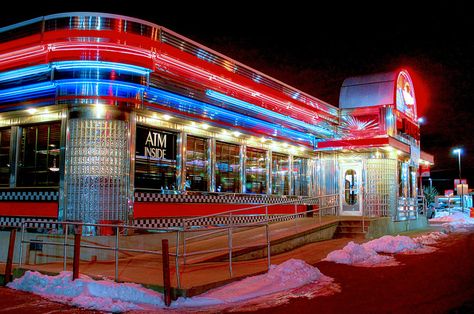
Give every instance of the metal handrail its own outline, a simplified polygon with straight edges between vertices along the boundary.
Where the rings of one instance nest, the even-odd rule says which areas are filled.
[[[198,220],[211,217],[219,217],[234,214],[234,213],[247,211],[262,208],[266,208],[274,206],[285,205],[293,205],[291,204],[298,205],[298,204],[305,205],[304,201],[311,201],[327,197],[336,197],[340,194],[330,194],[326,195],[322,195],[313,197],[303,197],[299,199],[295,200],[291,200],[286,202],[282,202],[271,204],[264,204],[248,207],[220,212],[218,213],[205,215],[196,217],[186,218],[182,220],[183,224],[183,229],[186,229],[189,222]],[[268,209],[265,214],[268,215]]]

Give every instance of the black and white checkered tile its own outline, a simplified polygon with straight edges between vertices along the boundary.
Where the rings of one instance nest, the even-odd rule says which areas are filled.
[[[57,201],[59,198],[59,191],[0,191],[0,201]]]
[[[137,227],[150,228],[160,228],[179,227],[183,227],[183,218],[179,217],[174,217],[172,218],[141,219],[134,220],[133,225]],[[199,226],[210,226],[227,225],[231,223],[229,217],[205,217],[199,219],[188,222],[186,227]],[[243,215],[239,216],[233,216],[232,222],[235,225],[253,223],[264,221],[265,217],[264,215]],[[271,215],[270,219],[275,222],[280,221],[284,221],[289,220],[293,218],[293,216],[281,215]],[[299,214],[298,217],[303,217],[305,214]]]
[[[22,217],[10,217],[0,216],[0,227],[21,227],[22,222],[27,221],[32,221],[26,223],[24,227],[31,228],[52,228],[56,227],[57,219],[45,218]]]
[[[300,199],[301,203],[306,203],[304,198],[297,196],[258,195],[241,194],[239,195],[233,194],[166,194],[142,192],[135,192],[135,202],[154,202],[177,203],[233,203],[256,204],[275,204],[289,202]]]
[[[22,222],[28,221],[25,225],[26,228],[39,228],[52,229],[57,228],[57,220],[49,218],[17,217],[0,217],[0,228],[5,227],[16,227],[20,229]],[[150,228],[162,228],[183,227],[183,218],[179,217],[175,217],[171,218],[141,219],[134,220],[133,224],[135,227]],[[207,217],[205,218],[201,218],[188,223],[186,227],[199,226],[210,226],[227,225],[231,222],[228,217]],[[233,216],[232,223],[236,225],[260,222],[266,219],[264,215],[244,215],[240,216]],[[273,222],[289,220],[293,218],[292,216],[282,215],[271,215],[270,218]],[[297,215],[301,218],[304,214]]]

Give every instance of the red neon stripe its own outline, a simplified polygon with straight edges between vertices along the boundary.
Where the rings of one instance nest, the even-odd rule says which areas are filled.
[[[14,202],[2,201],[0,204],[0,216],[23,217],[39,217],[58,218],[58,202]]]
[[[328,148],[351,147],[364,147],[383,146],[389,144],[389,137],[383,137],[381,138],[375,138],[353,139],[341,140],[318,142],[318,148]]]
[[[135,219],[142,218],[176,217],[187,217],[214,214],[232,210],[247,208],[258,205],[252,204],[220,204],[198,203],[164,203],[142,202],[136,202],[134,205],[134,213],[133,215]],[[295,213],[295,205],[273,205],[268,207],[268,214],[290,214]],[[265,207],[236,213],[234,215],[246,215],[265,214]],[[297,205],[297,212],[301,213],[306,211],[306,205]]]

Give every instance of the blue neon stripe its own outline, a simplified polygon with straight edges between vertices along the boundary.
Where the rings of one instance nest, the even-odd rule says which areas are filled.
[[[282,137],[313,145],[316,139],[313,135],[283,127],[277,124],[268,122],[222,108],[211,105],[204,102],[185,97],[165,91],[156,89],[149,89],[146,94],[146,100],[150,102],[154,102],[174,108],[177,108],[182,111],[203,116],[213,120],[226,122],[239,127],[256,130],[264,131],[271,136],[278,137]]]
[[[329,136],[335,135],[333,134],[335,133],[330,130],[325,129],[321,127],[309,124],[291,117],[286,116],[275,112],[255,105],[232,97],[226,95],[212,90],[206,90],[206,95],[212,98],[236,105],[241,108],[267,116],[272,117],[275,119],[281,120],[294,125],[304,128],[305,130],[314,132],[317,134],[323,134]]]
[[[189,113],[213,120],[218,124],[221,122],[231,124],[246,129],[265,133],[269,136],[284,138],[313,146],[316,140],[314,135],[286,128],[276,123],[272,123],[200,101],[162,90],[147,87],[137,84],[112,81],[82,80],[80,79],[69,79],[65,80],[50,81],[31,85],[12,88],[0,91],[0,103],[5,102],[18,101],[20,106],[22,101],[26,101],[46,95],[51,95],[66,96],[70,95],[79,98],[82,96],[111,96],[119,98],[127,98],[136,99],[142,101],[144,96],[147,101],[169,107],[184,113]]]

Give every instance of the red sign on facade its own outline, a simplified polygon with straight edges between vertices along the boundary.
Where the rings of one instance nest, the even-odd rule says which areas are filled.
[[[426,165],[422,164],[420,166],[420,176],[423,177],[430,177],[430,165]]]

